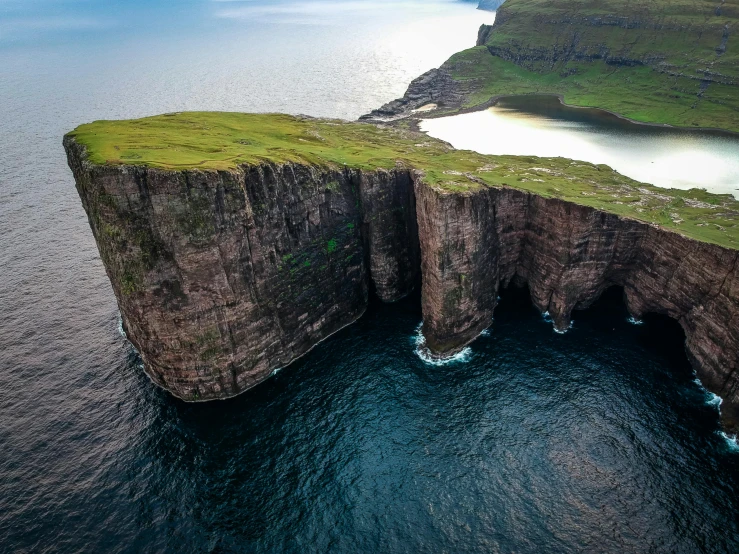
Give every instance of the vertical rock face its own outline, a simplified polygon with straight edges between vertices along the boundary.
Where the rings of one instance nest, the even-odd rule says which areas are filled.
[[[120,307],[127,336],[140,352],[147,372],[155,382],[185,400],[200,400],[229,397],[249,388],[311,349],[319,341],[359,318],[367,305],[370,277],[381,299],[394,300],[406,295],[416,283],[419,253],[411,175],[404,169],[366,173],[352,170],[335,171],[291,164],[248,166],[232,171],[167,171],[138,167],[108,167],[88,164],[83,149],[69,138],[64,141],[80,195]]]
[[[493,30],[493,26],[491,25],[481,24],[478,30],[478,34],[475,46],[484,46]]]
[[[416,188],[423,267],[423,288],[424,332],[429,349],[438,354],[449,354],[461,349],[490,324],[499,283],[506,284],[512,280],[528,283],[534,305],[543,312],[549,312],[558,331],[568,329],[572,311],[590,306],[608,286],[623,286],[629,311],[637,318],[649,312],[665,314],[677,320],[685,331],[687,351],[703,384],[726,399],[722,415],[727,426],[736,427],[739,402],[739,331],[734,323],[739,317],[739,281],[736,251],[696,241],[649,225],[587,207],[515,190],[487,188],[473,193],[449,194],[418,184]]]
[[[422,253],[422,307],[424,316],[423,331],[427,346],[434,353],[447,354],[455,352],[475,338],[481,331],[490,326],[497,293],[501,253],[494,245],[500,244],[495,218],[489,216],[495,212],[494,199],[491,195],[464,195],[440,194],[420,183],[416,187],[419,231]]]
[[[413,178],[411,172],[401,170],[390,172],[380,170],[370,173],[363,173],[359,175],[361,195],[363,235],[366,241],[365,250],[369,256],[369,266],[372,284],[378,297],[382,300],[388,302],[396,301],[405,296],[412,290],[419,278],[420,255]]]
[[[737,251],[696,242],[681,236],[649,227],[640,245],[637,269],[629,274],[624,283],[629,310],[637,318],[648,312],[665,314],[679,321],[686,334],[686,351],[703,384],[710,390],[727,400],[722,407],[722,416],[728,427],[739,428],[739,330],[737,324],[739,313],[739,276],[737,272]]]
[[[395,301],[410,292],[422,274],[423,331],[430,351],[441,356],[456,353],[491,324],[499,287],[512,281],[528,283],[534,305],[550,315],[557,330],[568,329],[572,311],[589,306],[609,286],[623,286],[629,311],[637,318],[652,311],[676,318],[686,333],[686,348],[703,383],[726,400],[722,414],[728,427],[736,427],[739,399],[739,280],[736,251],[692,240],[681,235],[603,211],[510,188],[480,187],[477,191],[446,192],[427,185],[421,174],[405,169],[366,171],[287,164],[244,165],[233,171],[167,171],[142,167],[90,165],[83,149],[69,136],[65,141],[69,161],[103,261],[117,298],[128,337],[141,354],[152,380],[187,401],[224,398],[252,387],[364,313],[371,289],[384,301]]]

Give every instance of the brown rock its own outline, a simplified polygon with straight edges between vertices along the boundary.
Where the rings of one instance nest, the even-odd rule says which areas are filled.
[[[551,316],[556,330],[567,330],[573,310],[589,307],[608,287],[623,286],[629,311],[637,319],[650,312],[665,314],[677,320],[685,332],[687,352],[700,379],[708,389],[723,397],[722,418],[727,427],[736,428],[739,411],[739,376],[736,363],[739,357],[739,334],[736,323],[739,313],[739,280],[736,251],[704,243],[647,224],[584,206],[506,188],[488,188],[475,193],[451,194],[416,183],[423,276],[422,297],[426,343],[433,353],[446,356],[462,349],[491,323],[498,287],[513,280],[528,283],[534,305]]]
[[[245,166],[233,171],[169,171],[140,167],[89,165],[83,149],[69,137],[64,141],[79,193],[120,308],[126,334],[142,356],[147,374],[158,384],[186,401],[226,398],[250,388],[310,350],[317,343],[357,319],[366,309],[370,276],[381,299],[394,301],[409,293],[417,279],[419,253],[412,182],[407,169],[364,173],[356,170],[330,171],[292,164]]]
[[[736,429],[739,410],[739,330],[739,280],[736,251],[692,240],[674,232],[584,206],[508,188],[483,188],[475,192],[451,193],[426,185],[421,173],[399,167],[391,171],[330,170],[293,164],[244,166],[232,171],[169,171],[133,166],[97,166],[87,162],[84,150],[69,137],[64,143],[77,186],[120,308],[126,333],[143,358],[147,374],[158,384],[184,400],[203,400],[229,397],[250,388],[311,349],[317,343],[358,318],[366,308],[370,287],[384,301],[394,301],[409,293],[422,273],[423,330],[429,350],[440,357],[458,352],[491,324],[499,287],[512,281],[528,283],[534,305],[551,316],[556,329],[568,329],[572,311],[590,306],[608,286],[623,286],[629,311],[638,319],[651,311],[675,318],[685,331],[687,352],[704,386],[726,399],[721,414],[727,427]]]

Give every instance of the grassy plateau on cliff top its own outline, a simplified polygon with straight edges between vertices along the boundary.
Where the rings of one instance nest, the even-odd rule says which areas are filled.
[[[739,30],[739,0],[506,0],[497,13],[495,24],[484,36],[484,44],[455,54],[442,67],[470,90],[465,107],[480,105],[495,96],[531,93],[561,94],[567,104],[602,108],[638,121],[689,127],[709,127],[739,131],[739,47],[736,34]]]
[[[325,168],[390,169],[400,165],[422,171],[427,185],[443,192],[471,194],[485,187],[511,187],[588,206],[654,224],[702,241],[739,249],[739,202],[729,195],[715,195],[699,189],[683,190],[660,188],[634,181],[605,166],[561,158],[542,158],[531,156],[489,156],[452,148],[445,143],[419,133],[372,124],[295,117],[281,114],[255,114],[212,112],[185,112],[132,120],[98,121],[80,126],[68,135],[87,148],[88,162],[101,165],[134,165],[170,170],[231,170],[243,164],[295,162]]]

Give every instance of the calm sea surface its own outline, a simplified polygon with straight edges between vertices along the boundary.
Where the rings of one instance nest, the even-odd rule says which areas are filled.
[[[501,99],[495,106],[483,111],[423,121],[421,128],[431,136],[447,141],[457,148],[473,150],[486,154],[535,155],[549,157],[566,157],[610,166],[626,176],[662,187],[685,189],[702,188],[715,193],[739,195],[739,135],[638,125],[601,110],[566,107],[555,96],[520,96]]]
[[[230,401],[189,405],[154,387],[139,368],[139,359],[120,335],[118,311],[61,148],[61,135],[82,122],[190,109],[269,110],[353,118],[399,95],[412,78],[474,42],[477,26],[493,19],[469,3],[439,0],[399,2],[220,2],[203,0],[106,3],[40,0],[0,1],[0,531],[1,552],[730,552],[739,550],[739,451],[719,433],[717,400],[698,386],[682,352],[680,330],[661,318],[629,325],[617,291],[588,312],[577,313],[573,330],[561,337],[533,309],[522,291],[505,291],[491,334],[476,341],[463,359],[443,366],[426,365],[414,352],[420,312],[418,297],[390,306],[373,306],[366,316],[260,386]]]

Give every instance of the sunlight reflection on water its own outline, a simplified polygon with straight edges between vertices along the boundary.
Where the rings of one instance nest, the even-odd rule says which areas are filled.
[[[486,154],[532,155],[546,157],[566,157],[610,166],[628,177],[658,186],[683,189],[704,188],[712,192],[738,195],[739,191],[739,138],[716,133],[680,130],[633,124],[596,110],[583,110],[562,106],[553,96],[504,99],[497,105],[486,110],[444,118],[424,120],[421,126],[429,135],[447,141],[457,148],[473,150]]]

